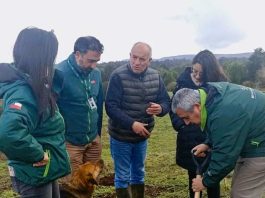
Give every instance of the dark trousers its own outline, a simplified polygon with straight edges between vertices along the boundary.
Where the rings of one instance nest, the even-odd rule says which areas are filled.
[[[59,186],[57,182],[55,181],[48,183],[38,187],[26,184],[17,179],[15,178],[17,177],[11,177],[11,179],[13,190],[19,194],[21,198],[60,198]]]
[[[207,192],[208,198],[220,198],[220,184],[216,185],[218,186],[213,187],[209,187],[207,188]],[[192,179],[195,178],[196,178],[196,172],[194,171],[188,170],[189,182],[189,190],[190,198],[194,198],[194,193],[192,189]],[[202,197],[202,192],[201,195]]]

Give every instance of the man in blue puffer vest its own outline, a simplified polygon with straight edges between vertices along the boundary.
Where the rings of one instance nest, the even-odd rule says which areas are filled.
[[[111,152],[115,168],[115,185],[117,197],[122,198],[130,197],[130,192],[133,198],[144,198],[144,173],[145,175],[144,164],[146,155],[147,141],[151,134],[151,132],[154,127],[154,115],[163,116],[169,112],[170,106],[170,100],[162,79],[156,70],[149,68],[151,57],[151,48],[147,43],[137,42],[132,48],[130,55],[130,63],[117,68],[111,75],[106,97],[106,111],[109,117],[109,121],[108,130],[111,137],[110,142]],[[128,187],[130,185],[131,192]]]
[[[88,161],[95,161],[101,159],[101,144],[100,139],[102,123],[103,96],[101,74],[100,70],[96,68],[97,63],[100,59],[101,55],[103,52],[103,46],[97,38],[90,36],[85,37],[81,37],[76,40],[74,47],[74,51],[68,58],[57,65],[54,78],[54,83],[53,87],[57,95],[57,103],[65,122],[66,130],[66,134],[65,132],[67,150],[70,156],[72,172],[77,169],[79,165],[83,164]],[[64,179],[66,181],[71,177],[68,177]]]

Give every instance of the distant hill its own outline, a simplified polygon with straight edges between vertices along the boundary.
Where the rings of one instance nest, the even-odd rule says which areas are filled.
[[[243,53],[231,54],[215,54],[215,55],[218,59],[221,58],[248,58],[250,57],[252,53],[248,52],[247,53]],[[175,56],[163,57],[159,59],[155,59],[158,61],[170,60],[181,59],[191,60],[196,55],[194,54],[189,54],[185,55],[179,55]]]

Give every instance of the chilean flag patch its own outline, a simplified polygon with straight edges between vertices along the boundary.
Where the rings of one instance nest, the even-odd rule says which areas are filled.
[[[21,110],[22,106],[22,104],[20,103],[16,103],[18,102],[11,104],[9,106],[10,109],[14,109]]]

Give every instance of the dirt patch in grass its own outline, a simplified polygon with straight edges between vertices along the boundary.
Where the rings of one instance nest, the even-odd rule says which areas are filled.
[[[174,190],[175,189],[171,187],[173,186],[163,186],[145,185],[145,195],[149,197],[157,197],[163,193],[166,192],[173,192]],[[114,186],[114,173],[110,174],[100,178],[99,183],[100,186]],[[114,198],[116,197],[116,193],[114,192],[112,193],[110,193],[102,195],[97,195],[98,198]]]
[[[97,195],[97,198],[116,198],[116,194],[114,193],[112,194],[107,194],[101,195]]]
[[[161,195],[162,193],[169,192],[173,192],[172,187],[173,186],[169,187],[162,187],[146,185],[145,188],[145,196],[152,197],[157,197]],[[116,193],[114,192],[112,193],[106,193],[102,195],[98,195],[95,197],[100,198],[114,198],[116,197]]]
[[[146,185],[145,188],[145,195],[148,195],[150,197],[157,197],[163,193],[166,192],[174,192],[173,188],[171,187],[173,186],[156,186]]]
[[[111,173],[111,174],[101,177],[99,181],[99,185],[104,186],[114,186],[114,173]]]

